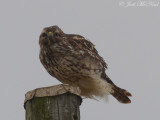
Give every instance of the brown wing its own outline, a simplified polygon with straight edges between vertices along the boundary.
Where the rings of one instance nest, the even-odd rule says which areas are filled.
[[[91,57],[91,58],[96,60],[96,61],[101,63],[104,69],[107,68],[107,65],[104,60],[98,53],[98,52],[95,48],[95,47],[91,42],[87,40],[83,37],[79,35],[70,34],[66,34],[68,43],[69,43],[72,48],[74,52],[78,53],[84,56],[88,56]]]

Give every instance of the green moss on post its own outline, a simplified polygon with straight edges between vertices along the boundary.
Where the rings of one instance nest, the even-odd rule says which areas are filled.
[[[57,95],[48,96],[51,95],[49,92],[51,89],[51,87],[45,88],[46,89],[42,88],[41,87],[39,91],[45,96],[43,97],[35,97],[39,95],[37,89],[28,93],[28,94],[30,98],[26,100],[25,99],[25,104],[26,116],[26,120],[80,120],[80,113],[79,106],[80,106],[82,101],[81,97],[71,92],[71,91],[73,92],[74,89],[71,90],[71,88],[67,89],[66,89],[67,87],[63,88],[65,87],[63,85],[62,89],[58,90],[59,95],[55,94]],[[52,87],[56,88],[55,87],[59,88],[60,87],[54,86]],[[64,93],[61,91],[65,91]],[[61,87],[60,84],[59,86]],[[46,92],[41,92],[44,91]],[[53,92],[56,93],[58,92]],[[44,94],[46,93],[47,95]],[[62,93],[64,94],[61,94]]]

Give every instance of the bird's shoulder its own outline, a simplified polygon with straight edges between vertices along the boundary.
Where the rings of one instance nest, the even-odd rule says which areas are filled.
[[[101,62],[101,63],[105,69],[106,67],[107,69],[107,65],[103,58],[99,55],[97,50],[96,50],[95,46],[92,42],[88,40],[84,37],[80,35],[72,34],[67,34],[66,37],[67,35],[67,40],[69,44],[73,50],[74,52],[75,50],[77,54],[78,53],[84,56],[91,57],[93,59],[97,60],[97,62]]]

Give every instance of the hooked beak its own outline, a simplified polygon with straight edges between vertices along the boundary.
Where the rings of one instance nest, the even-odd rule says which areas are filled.
[[[53,39],[53,32],[49,32],[48,35],[49,39]]]

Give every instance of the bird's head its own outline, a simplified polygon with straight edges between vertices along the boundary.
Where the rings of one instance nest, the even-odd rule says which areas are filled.
[[[51,46],[52,45],[61,41],[64,35],[63,31],[57,26],[50,26],[52,27],[47,27],[43,29],[42,33],[40,34],[39,41],[40,46],[47,47]]]

